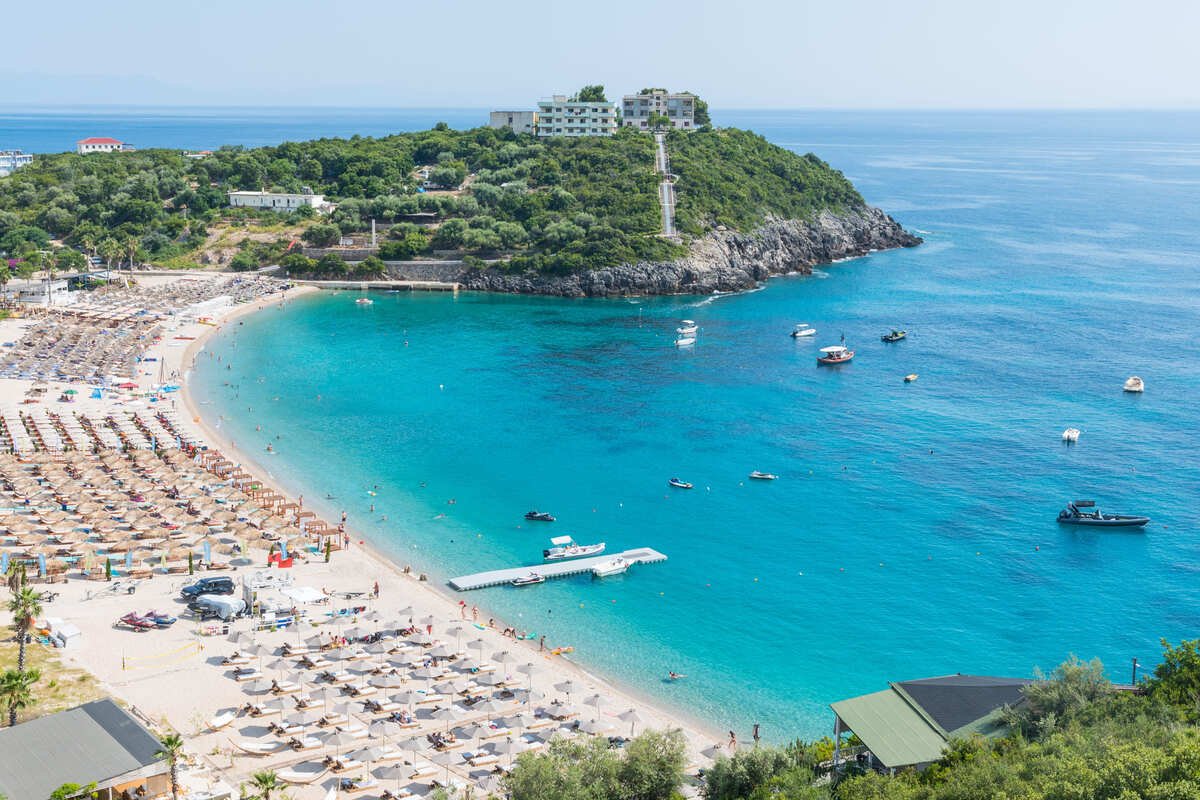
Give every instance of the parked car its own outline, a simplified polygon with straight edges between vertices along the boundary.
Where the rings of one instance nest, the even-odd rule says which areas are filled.
[[[232,578],[225,576],[204,577],[181,589],[181,595],[185,598],[193,598],[203,595],[231,595],[235,593],[235,586]]]
[[[228,621],[244,613],[247,607],[245,601],[240,598],[205,594],[197,597],[188,603],[188,609],[201,620],[212,618],[218,618],[224,621]]]

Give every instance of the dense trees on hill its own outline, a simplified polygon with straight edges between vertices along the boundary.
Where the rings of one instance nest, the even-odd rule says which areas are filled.
[[[201,248],[216,224],[258,219],[259,226],[282,222],[306,228],[305,242],[325,247],[344,235],[368,229],[371,219],[389,227],[385,257],[412,257],[428,250],[458,250],[465,254],[513,256],[508,268],[560,271],[679,256],[683,248],[657,237],[660,224],[652,138],[626,128],[614,136],[542,140],[488,127],[456,132],[441,124],[432,130],[377,138],[324,139],[259,148],[225,147],[201,159],[162,149],[91,155],[61,154],[44,156],[0,182],[0,250],[17,257],[42,248],[52,237],[114,262],[180,263]],[[769,215],[798,216],[818,208],[862,202],[847,181],[814,157],[798,157],[746,132],[724,131],[671,135],[672,163],[680,177],[678,214],[682,231],[697,235],[714,223],[749,229]],[[226,206],[226,191],[242,189],[321,193],[338,205],[329,219],[314,219],[310,208],[287,214]],[[270,249],[244,244],[234,266],[246,268],[256,255],[276,257]],[[421,193],[421,167],[429,167],[429,182],[462,188],[452,192]],[[583,92],[603,95],[603,87],[593,86]]]
[[[1026,702],[1007,713],[1011,733],[1003,739],[970,738],[954,741],[940,761],[922,772],[906,771],[892,776],[852,769],[829,780],[828,766],[833,744],[827,739],[809,744],[739,749],[732,758],[722,757],[703,774],[703,796],[708,800],[1098,800],[1196,800],[1200,793],[1200,646],[1200,640],[1164,646],[1164,660],[1138,692],[1118,691],[1105,677],[1100,663],[1071,659],[1026,690]],[[679,786],[680,770],[661,734],[648,734],[627,745],[624,758],[599,745],[563,743],[546,755],[524,754],[506,782],[514,800],[549,800],[553,798],[665,798]],[[613,778],[631,770],[658,778],[610,789]]]

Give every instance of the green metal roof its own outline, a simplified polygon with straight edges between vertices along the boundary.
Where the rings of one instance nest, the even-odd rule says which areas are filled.
[[[860,738],[880,762],[890,768],[933,762],[940,758],[946,743],[938,731],[895,690],[887,690],[836,702],[831,707],[844,724]]]

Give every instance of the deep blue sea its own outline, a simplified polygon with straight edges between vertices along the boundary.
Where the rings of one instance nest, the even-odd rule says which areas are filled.
[[[830,701],[887,687],[885,682],[957,672],[1025,676],[1074,654],[1100,657],[1124,681],[1133,657],[1153,665],[1161,638],[1195,637],[1200,631],[1200,466],[1200,114],[762,112],[718,113],[718,122],[751,127],[785,148],[815,152],[851,177],[866,197],[927,238],[924,246],[824,267],[811,277],[785,277],[747,295],[629,300],[565,300],[471,294],[378,294],[372,307],[356,307],[351,294],[321,294],[255,315],[214,339],[196,374],[197,396],[239,446],[260,454],[271,440],[280,454],[263,458],[276,476],[336,514],[342,507],[373,542],[440,579],[465,572],[535,562],[550,535],[566,533],[616,549],[652,545],[670,558],[606,580],[567,579],[524,590],[493,589],[468,596],[491,614],[575,648],[582,663],[719,727],[761,726],[769,741],[831,732]],[[311,111],[299,116],[172,120],[129,118],[126,127],[76,126],[138,143],[199,146],[456,123],[475,112],[380,112],[362,117]],[[1144,534],[1061,529],[1054,515],[1071,498],[1096,498],[1105,509],[1152,515]],[[859,355],[840,368],[817,368],[814,353],[843,336]],[[686,351],[670,344],[681,317],[701,324],[700,342]],[[542,526],[521,520],[528,508],[550,510],[560,521]],[[820,330],[814,340],[793,341],[786,333],[801,320]],[[878,337],[894,325],[910,330],[908,341],[886,346]],[[1147,381],[1144,396],[1123,394],[1121,383],[1135,373]],[[665,482],[675,474],[697,484],[693,491],[670,491]],[[747,481],[755,468],[780,474],[774,483]],[[1084,432],[1073,448],[1059,440],[1068,425]],[[33,135],[4,145],[43,148]],[[689,675],[683,682],[664,682],[668,669]]]

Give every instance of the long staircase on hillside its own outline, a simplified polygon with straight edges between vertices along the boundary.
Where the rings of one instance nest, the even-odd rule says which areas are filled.
[[[669,161],[664,134],[660,132],[654,134],[656,148],[655,161],[656,171],[661,177],[658,191],[660,204],[662,211],[662,236],[673,238],[677,236],[674,224],[675,192],[669,166]]]

